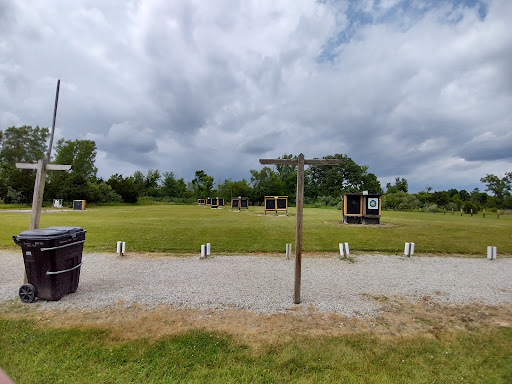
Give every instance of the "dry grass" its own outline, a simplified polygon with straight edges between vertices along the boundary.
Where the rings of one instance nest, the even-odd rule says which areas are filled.
[[[384,306],[376,318],[349,318],[333,313],[320,313],[311,308],[294,310],[287,313],[267,315],[234,309],[230,310],[208,310],[178,309],[168,306],[162,306],[150,309],[142,306],[133,305],[126,307],[121,303],[107,310],[97,311],[59,311],[55,312],[34,310],[16,302],[3,304],[0,309],[4,313],[0,317],[10,319],[32,319],[39,327],[62,328],[87,328],[108,330],[114,340],[123,341],[144,339],[149,340],[158,340],[164,337],[182,334],[192,330],[203,330],[231,335],[240,341],[257,349],[262,346],[291,340],[297,337],[340,336],[361,333],[369,333],[383,339],[420,336],[434,337],[438,335],[464,330],[483,330],[498,327],[512,327],[512,305],[488,306],[477,304],[458,306],[444,306],[426,297],[422,301],[412,302],[399,297],[371,297]]]

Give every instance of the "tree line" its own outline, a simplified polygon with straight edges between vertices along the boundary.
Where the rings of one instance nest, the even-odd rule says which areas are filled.
[[[273,168],[264,167],[260,170],[250,170],[250,179],[237,180],[227,179],[217,182],[203,170],[197,170],[193,179],[187,182],[182,178],[176,178],[172,171],[161,172],[153,169],[146,172],[136,171],[131,175],[114,174],[106,180],[97,176],[95,142],[90,140],[69,140],[61,139],[56,143],[52,163],[73,165],[69,172],[48,172],[44,197],[46,203],[58,198],[69,204],[74,200],[86,200],[90,203],[136,203],[141,199],[185,203],[195,202],[198,198],[221,197],[228,201],[233,197],[241,196],[248,197],[252,204],[261,204],[267,195],[287,195],[292,205],[295,201],[297,170],[293,165],[277,165]],[[0,134],[0,204],[29,204],[32,199],[35,171],[17,169],[14,163],[21,162],[35,163],[45,155],[50,134],[48,128],[23,126],[8,128]],[[341,194],[366,191],[370,193],[383,193],[381,185],[375,174],[368,172],[368,166],[355,163],[351,158],[344,154],[324,155],[326,159],[343,159],[342,164],[335,166],[310,166],[305,171],[304,192],[305,204],[320,206],[324,205],[339,206]],[[393,209],[409,209],[441,207],[467,207],[473,203],[476,209],[483,206],[507,207],[511,206],[510,193],[511,172],[501,179],[491,174],[481,180],[487,184],[494,197],[478,191],[468,192],[454,190],[430,193],[408,194],[406,178],[397,178],[394,185],[387,184],[382,207]],[[283,154],[282,159],[297,159],[295,154]]]
[[[469,192],[463,189],[459,190],[453,189],[432,192],[432,188],[428,187],[423,191],[413,194],[408,194],[408,184],[406,179],[397,177],[394,184],[387,183],[386,188],[386,192],[383,197],[382,205],[383,209],[408,210],[422,210],[435,212],[441,210],[454,210],[458,211],[462,209],[465,213],[477,212],[483,209],[512,209],[512,198],[511,194],[512,184],[512,172],[508,172],[501,178],[493,174],[488,174],[479,180],[486,185],[485,191],[481,191],[477,188]],[[492,196],[485,192],[490,190]]]

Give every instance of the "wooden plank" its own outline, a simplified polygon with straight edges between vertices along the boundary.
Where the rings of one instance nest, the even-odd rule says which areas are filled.
[[[303,161],[305,165],[339,165],[344,161],[341,159],[308,159]],[[259,159],[260,164],[273,165],[297,165],[297,159]]]
[[[51,164],[46,164],[45,170],[49,171],[56,170],[62,170],[64,171],[69,170],[73,167],[71,165]],[[36,163],[30,164],[32,163],[16,163],[16,168],[21,169],[34,169],[34,170],[38,168],[38,164]]]
[[[297,169],[297,182],[296,205],[296,230],[295,253],[295,274],[294,297],[294,304],[300,304],[301,270],[302,237],[303,221],[304,186],[304,156],[302,153],[298,156]]]
[[[37,163],[17,163],[15,164],[16,168],[21,169],[37,169],[38,165]]]
[[[343,160],[341,159],[311,159],[307,160],[304,160],[304,164],[307,165],[337,165],[342,164]]]
[[[283,165],[297,165],[297,159],[259,159],[260,164]]]
[[[51,164],[47,164],[46,166],[46,170],[49,171],[56,170],[60,170],[64,171],[69,170],[73,167],[70,165],[69,165]]]

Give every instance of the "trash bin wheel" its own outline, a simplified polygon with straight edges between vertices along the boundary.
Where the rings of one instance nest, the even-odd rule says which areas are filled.
[[[34,302],[36,295],[36,288],[31,284],[25,284],[20,287],[19,292],[19,296],[22,301],[26,303],[30,303]]]

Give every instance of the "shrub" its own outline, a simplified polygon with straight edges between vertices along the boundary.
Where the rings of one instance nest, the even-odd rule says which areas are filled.
[[[473,213],[477,213],[479,209],[477,205],[469,201],[465,201],[462,208],[463,209],[465,213],[471,213],[471,210],[473,210]]]

